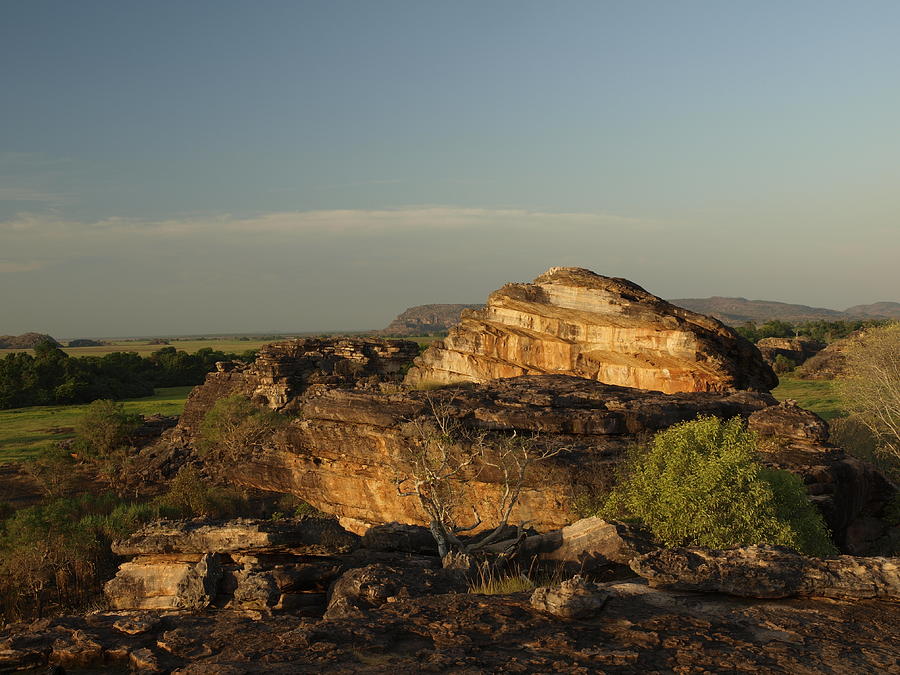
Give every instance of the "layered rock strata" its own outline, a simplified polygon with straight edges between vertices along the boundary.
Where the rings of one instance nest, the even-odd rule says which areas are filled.
[[[529,284],[508,284],[491,294],[483,310],[463,312],[461,320],[445,339],[434,342],[417,360],[405,379],[411,385],[477,382],[534,374],[568,374],[612,384],[661,391],[667,393],[741,389],[768,390],[777,385],[777,379],[756,348],[719,321],[673,305],[627,280],[601,276],[581,268],[552,268]]]
[[[268,344],[262,347],[254,363],[247,365],[230,362],[217,364],[217,372],[208,375],[203,386],[192,390],[180,421],[180,428],[195,431],[209,407],[219,398],[234,394],[242,394],[262,405],[278,410],[300,395],[311,385],[349,385],[359,387],[371,386],[381,382],[398,382],[414,357],[419,353],[419,346],[413,341],[366,338],[346,338],[332,339],[304,338]]]

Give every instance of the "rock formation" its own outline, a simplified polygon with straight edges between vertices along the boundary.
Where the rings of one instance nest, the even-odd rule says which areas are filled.
[[[900,558],[838,556],[824,559],[802,556],[789,549],[767,546],[752,546],[728,550],[693,548],[661,549],[635,558],[631,563],[632,570],[648,580],[651,586],[680,590],[722,593],[752,598],[782,598],[796,596],[867,599],[874,598],[900,600]]]
[[[50,335],[31,332],[17,336],[11,335],[0,335],[0,349],[30,349],[42,342],[48,342],[55,346],[59,346],[59,343]]]
[[[409,420],[432,417],[431,402],[440,402],[448,415],[469,429],[502,435],[512,433],[535,439],[543,447],[559,447],[565,450],[532,471],[510,522],[528,521],[539,530],[558,528],[575,520],[573,494],[594,491],[612,476],[625,448],[641,434],[653,432],[704,413],[727,417],[750,414],[775,402],[768,394],[741,392],[722,394],[699,392],[667,395],[655,392],[613,386],[573,377],[544,375],[498,380],[473,388],[457,388],[440,392],[404,391],[390,394],[344,389],[313,390],[296,403],[297,419],[266,450],[249,456],[235,471],[233,479],[247,486],[296,494],[317,508],[342,517],[347,527],[365,529],[370,524],[394,521],[421,524],[427,523],[416,498],[399,496],[396,480],[408,474],[409,450],[417,440],[410,436]],[[460,511],[470,512],[474,505],[488,524],[503,486],[502,477],[495,469],[480,467],[460,485],[464,499]]]
[[[781,338],[772,337],[759,340],[756,345],[763,357],[769,365],[774,367],[776,357],[780,355],[792,362],[795,366],[801,364],[822,350],[825,345],[813,339],[801,337],[795,338]]]
[[[463,310],[470,309],[480,309],[483,305],[471,304],[431,304],[412,307],[407,309],[393,320],[386,328],[378,332],[379,335],[390,337],[403,337],[445,334],[451,327],[457,323]]]
[[[864,331],[860,330],[852,333],[846,337],[832,342],[810,358],[795,372],[801,379],[824,380],[831,380],[843,376],[846,365],[846,351],[854,345],[860,337],[864,336]]]
[[[552,268],[529,284],[508,284],[491,294],[484,310],[463,312],[462,319],[446,338],[435,342],[419,357],[405,379],[411,385],[485,381],[531,374],[568,374],[612,384],[662,391],[666,393],[739,389],[768,390],[777,385],[777,379],[754,346],[716,320],[669,304],[627,280],[604,277],[580,268]]]
[[[576,520],[575,497],[594,494],[609,486],[626,448],[641,437],[702,414],[724,417],[744,416],[767,442],[765,462],[800,475],[809,487],[813,500],[822,510],[841,550],[858,554],[879,550],[876,544],[886,533],[880,518],[895,489],[872,467],[827,444],[827,428],[817,416],[794,406],[777,406],[769,394],[741,391],[725,393],[701,392],[670,394],[615,386],[575,377],[544,375],[495,380],[486,384],[435,391],[404,390],[382,391],[379,387],[295,386],[266,367],[215,373],[189,397],[181,423],[142,458],[172,476],[179,462],[191,456],[197,426],[217,398],[239,390],[251,396],[258,389],[267,393],[265,401],[287,401],[293,420],[263,451],[250,453],[240,464],[229,468],[232,481],[249,487],[295,494],[324,512],[339,516],[346,527],[361,533],[376,523],[427,523],[417,499],[398,495],[396,480],[406,474],[409,451],[415,441],[409,434],[409,420],[429,414],[431,402],[445,401],[447,414],[467,428],[488,434],[536,436],[535,443],[564,450],[530,473],[511,522],[528,521],[540,531],[555,530]],[[503,486],[497,471],[485,468],[463,483],[464,512],[475,506],[488,524]],[[274,379],[281,392],[303,390],[300,396],[273,393]],[[266,380],[255,379],[260,371]]]

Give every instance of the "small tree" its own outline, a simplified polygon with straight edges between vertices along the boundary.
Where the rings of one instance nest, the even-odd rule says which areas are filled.
[[[846,370],[847,376],[838,381],[839,390],[847,408],[876,438],[879,451],[900,459],[900,322],[887,325],[869,329],[846,349]]]
[[[603,516],[639,520],[666,546],[701,546],[723,548],[764,543],[788,546],[812,555],[826,555],[835,551],[821,515],[809,501],[801,480],[789,472],[764,468],[757,460],[756,435],[745,429],[740,417],[725,421],[714,417],[701,417],[696,420],[676,425],[655,435],[648,447],[636,448],[630,458],[622,481],[614,488],[601,512]]]
[[[396,479],[398,495],[416,497],[429,519],[429,528],[436,542],[441,557],[452,551],[475,553],[497,541],[504,531],[524,488],[527,476],[533,465],[559,454],[562,449],[541,447],[534,438],[524,438],[514,433],[504,436],[490,436],[485,432],[465,427],[452,413],[452,394],[427,393],[425,414],[409,419],[406,429],[410,443],[405,452],[405,472]],[[474,540],[464,543],[457,535],[478,528],[483,522],[476,508],[472,506],[473,522],[467,526],[462,524],[468,482],[481,478],[486,471],[492,471],[500,480],[501,492],[497,501],[493,528]]]

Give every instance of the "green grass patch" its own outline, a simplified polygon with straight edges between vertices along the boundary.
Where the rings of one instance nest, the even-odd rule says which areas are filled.
[[[772,394],[780,401],[788,399],[794,399],[802,407],[816,413],[826,420],[846,416],[847,412],[843,407],[842,403],[833,380],[801,380],[782,376],[778,387],[772,390]]]
[[[34,457],[42,450],[51,446],[53,442],[73,437],[75,423],[83,415],[89,404],[63,406],[37,406],[0,411],[0,462],[19,461]],[[180,415],[192,386],[157,388],[153,396],[124,401],[125,413]]]

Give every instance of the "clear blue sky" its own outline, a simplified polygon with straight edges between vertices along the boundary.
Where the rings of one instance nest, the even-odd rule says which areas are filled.
[[[40,330],[63,336],[379,328],[408,305],[432,302],[479,302],[503,282],[528,280],[552,265],[577,265],[632,280],[663,297],[735,295],[833,307],[900,298],[900,2],[732,2],[316,1],[71,1],[9,0],[0,5],[0,333]]]

